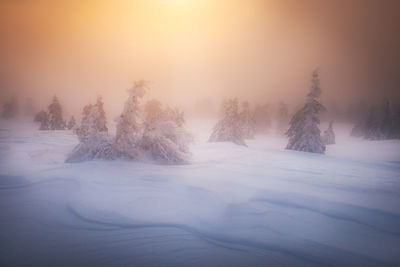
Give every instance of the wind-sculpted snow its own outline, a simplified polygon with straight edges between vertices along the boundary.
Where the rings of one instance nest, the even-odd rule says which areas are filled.
[[[12,240],[0,243],[3,253],[0,258],[9,265],[60,265],[71,266],[144,265],[203,266],[207,265],[252,266],[365,266],[400,265],[400,141],[365,141],[348,137],[349,129],[336,125],[336,145],[327,146],[326,155],[283,150],[286,139],[269,136],[257,136],[255,140],[247,140],[248,148],[228,143],[208,143],[198,138],[192,148],[193,159],[190,165],[170,166],[139,163],[128,161],[93,161],[74,164],[64,163],[66,155],[78,141],[70,131],[32,131],[28,126],[0,132],[0,148],[7,152],[0,152],[0,206],[2,210],[0,240]],[[18,257],[14,250],[19,250],[25,257]]]

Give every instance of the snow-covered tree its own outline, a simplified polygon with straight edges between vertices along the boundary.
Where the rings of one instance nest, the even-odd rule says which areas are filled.
[[[6,102],[3,106],[2,117],[5,119],[14,119],[18,114],[18,101],[16,97],[13,97],[10,101]]]
[[[76,125],[76,121],[74,117],[75,116],[71,116],[69,121],[68,122],[67,127],[69,130],[74,129],[74,128]]]
[[[320,120],[318,116],[320,112],[325,111],[325,107],[316,100],[321,94],[320,82],[318,72],[314,71],[312,75],[311,85],[311,89],[307,96],[306,103],[303,108],[295,113],[290,122],[290,127],[286,133],[289,138],[289,141],[286,149],[316,153],[325,153],[325,146],[321,138],[320,131],[318,127]]]
[[[162,109],[162,103],[155,99],[151,99],[153,100],[150,100],[146,103],[144,113],[145,111],[144,124],[145,128],[147,128],[151,127],[156,123],[160,121],[165,114],[164,113]]]
[[[65,122],[62,116],[62,108],[59,102],[57,97],[55,96],[52,103],[48,106],[48,113],[49,129],[52,130],[64,130],[65,128]]]
[[[265,105],[257,105],[254,110],[254,115],[253,115],[255,122],[255,131],[262,134],[267,133],[271,127],[271,121],[269,109],[269,105],[267,104],[263,104]]]
[[[40,123],[40,127],[39,130],[49,130],[49,126],[48,115],[46,111],[42,110],[40,112],[35,115],[34,120],[35,122],[39,122]]]
[[[209,139],[209,142],[232,142],[236,144],[246,146],[244,139],[244,135],[242,129],[241,122],[238,110],[238,101],[235,97],[235,99],[231,99],[224,102],[222,106],[222,117],[219,122],[215,125],[212,133]]]
[[[289,119],[289,114],[287,105],[283,102],[280,102],[278,107],[277,114],[276,119],[277,117],[277,127],[276,125],[277,131],[280,135],[281,134],[285,133],[288,127]]]
[[[108,130],[107,126],[107,122],[105,113],[104,108],[104,104],[101,96],[98,96],[95,106],[96,106],[99,113],[99,115],[96,119],[95,126],[99,132],[107,132]]]
[[[335,135],[333,129],[333,124],[334,123],[330,122],[328,127],[324,132],[322,139],[324,144],[327,145],[335,144]]]
[[[168,106],[163,110],[162,105],[158,100],[151,100],[147,102],[145,109],[145,126],[142,140],[140,141],[141,147],[147,157],[160,163],[167,164],[183,164],[188,163],[190,156],[188,145],[191,139],[190,135],[184,130],[184,113],[177,108],[173,109]]]
[[[92,105],[84,107],[84,111],[88,112],[85,117],[79,130],[79,135],[78,135],[80,142],[74,149],[71,154],[67,157],[66,162],[71,163],[84,161],[88,160],[99,159],[115,159],[117,155],[113,145],[112,139],[108,137],[107,131],[99,131],[97,123],[102,115],[97,105]]]
[[[191,155],[188,145],[190,141],[190,137],[186,131],[181,127],[179,127],[173,120],[161,120],[145,130],[141,142],[141,147],[148,157],[160,163],[167,164],[184,164],[188,163]]]
[[[184,112],[178,108],[177,107],[173,108],[172,108],[169,106],[167,106],[164,111],[164,116],[165,116],[167,121],[172,121],[179,127],[183,127],[185,123],[185,119]]]
[[[255,129],[255,121],[251,112],[249,103],[245,101],[245,102],[242,103],[242,110],[239,115],[241,123],[242,131],[245,139],[254,139]]]
[[[145,93],[147,86],[147,82],[143,80],[135,81],[132,88],[128,90],[129,96],[125,103],[123,111],[117,121],[117,128],[115,141],[115,145],[117,150],[120,154],[120,156],[133,159],[140,157],[141,151],[140,143],[142,136],[143,132],[143,128],[140,122],[139,111],[139,98],[143,97]]]

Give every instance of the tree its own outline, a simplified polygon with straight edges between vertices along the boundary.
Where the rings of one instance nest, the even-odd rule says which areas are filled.
[[[67,157],[66,162],[71,163],[84,161],[88,160],[99,159],[116,159],[116,152],[114,148],[112,140],[108,136],[107,131],[99,131],[97,123],[99,119],[102,115],[97,105],[91,105],[84,108],[84,112],[87,112],[85,118],[82,122],[79,133],[78,137],[79,137],[80,142],[73,150],[71,154]]]
[[[145,124],[142,140],[140,141],[141,147],[147,157],[157,162],[165,164],[183,164],[188,163],[190,156],[188,145],[190,141],[190,136],[183,127],[184,125],[184,113],[177,108],[174,109],[168,106],[164,110],[160,101],[152,99],[152,100],[148,101],[145,107]]]
[[[238,101],[235,97],[235,99],[230,99],[226,101],[222,104],[222,117],[218,123],[216,124],[210,137],[208,142],[232,142],[236,144],[247,146],[244,140],[244,136],[238,111]]]
[[[65,122],[62,116],[62,108],[59,102],[57,97],[55,96],[53,99],[52,103],[48,106],[48,113],[49,129],[52,130],[64,130],[65,128]]]
[[[104,108],[104,104],[101,96],[98,96],[97,99],[95,106],[96,106],[98,111],[99,115],[96,119],[95,123],[95,127],[96,127],[98,131],[103,132],[107,132],[108,130],[107,126],[107,122],[105,113]]]
[[[304,107],[295,113],[290,122],[290,127],[286,133],[289,139],[286,149],[316,153],[325,153],[325,145],[323,144],[318,126],[320,120],[318,116],[320,112],[325,111],[325,107],[316,100],[321,94],[320,82],[318,72],[315,70],[312,75],[311,85],[311,89],[307,97]]]
[[[3,107],[2,117],[5,119],[14,119],[18,114],[18,101],[16,97],[13,97],[12,99],[4,104]]]
[[[72,129],[76,126],[76,122],[74,116],[71,116],[70,120],[68,122],[67,127],[70,131]]]
[[[146,129],[141,140],[141,146],[146,155],[157,162],[165,164],[184,164],[188,163],[191,156],[188,145],[190,141],[190,137],[186,131],[181,127],[179,127],[173,120],[161,120],[151,127]]]
[[[242,129],[243,134],[245,139],[254,139],[255,129],[255,121],[252,114],[250,110],[250,104],[246,101],[242,103],[242,111],[239,115],[241,123]]]
[[[145,106],[145,115],[144,122],[145,128],[147,128],[151,127],[156,123],[160,121],[165,114],[163,112],[162,107],[162,103],[156,99],[152,99],[147,102]]]
[[[40,126],[39,130],[49,130],[49,126],[48,115],[46,111],[42,110],[40,112],[35,115],[34,120],[36,122],[40,122]]]
[[[327,145],[335,144],[335,135],[333,129],[333,124],[334,123],[330,122],[328,127],[324,132],[322,139],[324,144]]]
[[[128,91],[129,96],[125,103],[123,111],[117,121],[117,128],[115,142],[116,150],[119,152],[120,156],[133,159],[140,157],[141,151],[140,143],[142,136],[143,132],[143,128],[140,123],[139,112],[139,104],[138,102],[139,98],[143,97],[148,83],[143,80],[138,80],[140,81],[135,81],[133,87],[130,89]]]

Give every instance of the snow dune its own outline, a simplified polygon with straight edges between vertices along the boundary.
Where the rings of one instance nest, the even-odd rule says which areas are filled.
[[[345,125],[337,125],[337,145],[328,146],[327,155],[312,154],[285,150],[286,138],[272,136],[259,136],[254,140],[247,140],[248,148],[228,143],[206,143],[212,124],[205,122],[189,125],[195,135],[192,164],[179,166],[167,166],[125,161],[94,161],[75,164],[64,164],[65,157],[78,141],[70,131],[36,131],[33,124],[2,124],[0,128],[0,206],[2,210],[0,241],[1,247],[0,260],[9,265],[115,265],[222,265],[317,266],[322,265],[345,266],[365,266],[400,265],[400,141],[366,141],[349,137],[349,128]]]

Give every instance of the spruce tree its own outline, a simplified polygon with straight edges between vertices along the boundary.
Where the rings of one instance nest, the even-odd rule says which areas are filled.
[[[102,115],[97,105],[89,105],[84,108],[85,117],[82,122],[82,124],[79,130],[78,135],[80,142],[74,149],[71,153],[66,160],[66,162],[71,163],[78,162],[95,159],[116,159],[116,152],[114,148],[112,140],[108,136],[107,131],[99,131],[97,123]]]
[[[222,111],[223,115],[219,122],[216,124],[210,137],[208,142],[232,142],[236,144],[246,146],[244,139],[243,129],[242,128],[240,118],[238,111],[238,101],[235,97],[235,99],[231,99],[224,102],[222,106]]]
[[[52,130],[64,130],[65,128],[65,122],[62,116],[62,108],[59,102],[57,97],[55,96],[53,99],[52,103],[48,106],[48,113],[49,129]]]
[[[312,75],[311,86],[310,92],[308,94],[304,107],[294,114],[290,122],[290,127],[286,134],[290,138],[286,148],[286,149],[316,153],[325,153],[325,145],[323,144],[318,126],[320,120],[318,116],[320,112],[325,111],[325,107],[316,100],[321,94],[320,82],[318,72],[315,70]]]
[[[135,81],[132,88],[128,90],[129,96],[125,103],[123,111],[117,121],[117,128],[116,132],[115,145],[117,150],[120,154],[120,156],[128,158],[136,158],[140,156],[141,152],[140,143],[143,131],[143,127],[140,123],[139,110],[139,98],[143,97],[145,93],[145,89],[147,88],[147,82],[143,80]]]

